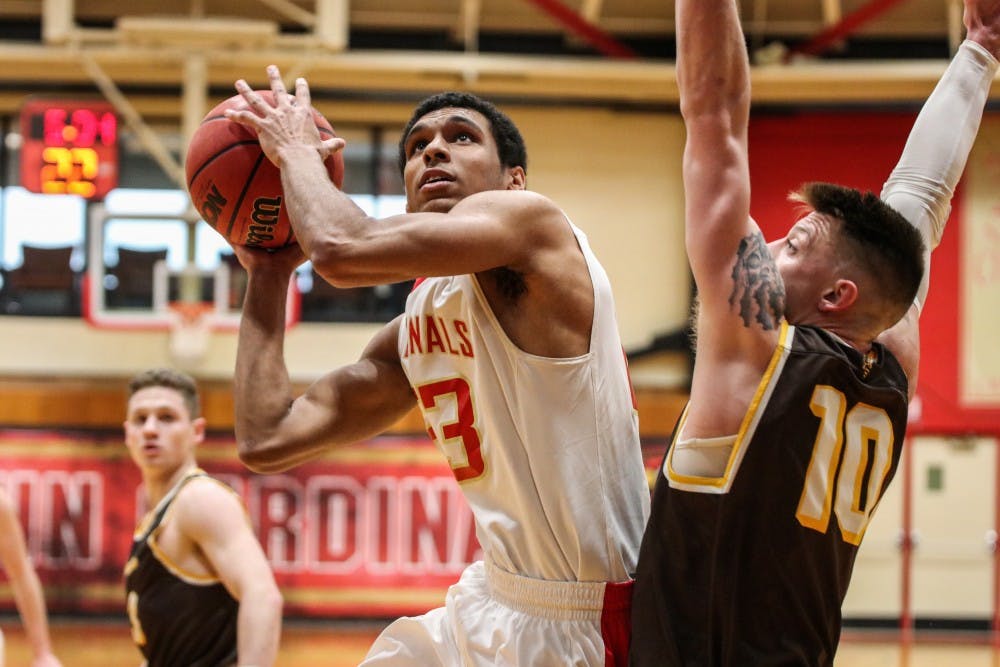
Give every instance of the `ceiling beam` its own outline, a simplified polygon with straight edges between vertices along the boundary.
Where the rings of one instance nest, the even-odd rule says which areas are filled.
[[[611,58],[634,59],[638,56],[633,49],[615,38],[582,16],[559,0],[526,0],[545,12],[573,34],[583,39],[602,54]]]
[[[816,55],[821,53],[832,45],[849,36],[880,15],[906,0],[869,0],[869,1],[836,23],[823,30],[804,43],[793,47],[789,53],[790,57],[797,54],[804,55]]]
[[[583,0],[580,10],[580,14],[583,19],[593,24],[597,24],[601,17],[601,13],[603,4],[603,0]]]
[[[475,52],[479,50],[479,35],[482,5],[481,0],[460,0],[459,18],[455,36],[458,42],[463,45],[465,52]]]
[[[948,0],[948,24],[949,46],[951,53],[956,53],[964,38],[965,30],[963,17],[964,11],[962,0]]]
[[[43,42],[54,44],[63,44],[67,42],[75,27],[74,22],[74,7],[73,0],[43,0],[41,17]]]
[[[345,11],[353,28],[363,30],[451,31],[455,29],[461,2],[454,0],[430,3],[372,0],[244,0],[237,4],[232,0],[201,0],[217,17],[228,16],[273,20],[279,12],[268,7],[268,2],[293,2],[304,16],[309,13],[308,5],[313,4],[312,13],[319,22],[323,4],[334,3],[338,12]],[[622,0],[562,0],[589,22],[614,35],[653,36],[671,36],[675,30],[671,2],[658,3],[663,9],[655,9],[653,3],[639,1],[633,6]],[[767,26],[754,26],[780,36],[809,36],[828,26],[833,9],[839,2],[845,9],[860,3],[840,0],[766,0],[769,8]],[[41,17],[48,3],[75,5],[77,21],[89,24],[101,23],[110,24],[123,14],[142,14],[147,2],[113,0],[0,0],[0,19],[22,20]],[[947,0],[910,0],[908,4],[917,9],[901,11],[891,19],[877,21],[877,34],[916,38],[946,38],[944,11],[924,10],[932,1],[942,7]],[[548,21],[533,21],[530,13],[513,7],[523,4],[523,0],[502,0],[482,4],[480,30],[509,34],[556,33],[561,28]],[[193,0],[162,0],[156,15],[198,16],[182,7]],[[823,3],[815,17],[789,7],[808,2]],[[212,12],[204,10],[201,15],[212,16]],[[751,0],[741,0],[745,6]],[[765,0],[753,0],[755,5]]]
[[[349,45],[350,18],[349,5],[349,0],[316,0],[316,22],[313,28],[314,35],[321,45],[332,51],[339,52],[345,51]]]
[[[308,10],[304,9],[290,0],[257,0],[258,2],[267,6],[280,15],[284,16],[304,27],[313,28],[316,23],[316,15]]]
[[[823,21],[825,25],[834,25],[842,20],[842,0],[822,0],[822,11]]]
[[[677,104],[674,63],[662,61],[630,61],[426,52],[349,52],[340,54],[319,51],[304,59],[300,50],[271,50],[206,53],[205,84],[230,96],[234,80],[245,77],[253,86],[266,86],[265,66],[276,63],[286,75],[294,71],[308,77],[316,99],[416,97],[443,90],[456,89],[531,102],[563,101],[602,104]],[[161,96],[180,98],[187,51],[134,47],[60,47],[0,45],[0,60],[6,64],[0,73],[0,88],[27,92],[91,85],[93,80],[81,63],[84,53],[128,96],[138,94],[152,100],[156,87],[165,88]],[[823,103],[921,103],[945,69],[945,60],[831,63],[809,62],[753,68],[754,102],[778,104]],[[173,103],[166,99],[161,105],[166,114]],[[9,93],[4,99],[17,99]]]

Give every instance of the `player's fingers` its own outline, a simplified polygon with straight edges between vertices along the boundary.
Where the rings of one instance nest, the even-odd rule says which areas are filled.
[[[225,117],[233,121],[256,130],[260,128],[260,117],[250,111],[242,110],[227,109],[223,112]]]
[[[297,77],[295,83],[295,99],[306,108],[311,107],[311,93],[307,82],[304,77]]]
[[[260,95],[249,86],[245,80],[241,79],[236,82],[235,87],[237,91],[244,99],[250,108],[256,112],[258,116],[264,116],[267,110],[271,106]]]
[[[290,102],[286,89],[281,77],[279,69],[274,65],[269,65],[266,69],[270,84],[270,87],[274,95],[276,106],[283,106],[291,103]]]
[[[320,150],[321,156],[325,159],[330,155],[343,150],[346,145],[346,141],[343,139],[338,137],[322,140]]]

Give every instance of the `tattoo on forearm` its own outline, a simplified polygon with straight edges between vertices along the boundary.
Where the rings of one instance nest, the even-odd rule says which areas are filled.
[[[755,232],[742,239],[738,248],[736,262],[732,272],[733,290],[729,298],[729,304],[737,307],[746,327],[750,327],[755,320],[764,330],[776,329],[784,312],[785,296],[783,283],[761,233]]]

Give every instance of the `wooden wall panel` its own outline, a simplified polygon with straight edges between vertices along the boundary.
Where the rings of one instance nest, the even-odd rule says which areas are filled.
[[[0,426],[24,428],[58,428],[117,429],[122,425],[127,394],[127,379],[98,379],[18,378],[0,380]],[[667,390],[644,390],[638,387],[636,391],[640,414],[640,428],[644,437],[668,437],[687,397],[685,393]],[[210,430],[218,432],[233,429],[233,402],[230,382],[199,381],[203,410]],[[415,408],[392,428],[392,433],[422,433],[425,429],[419,413]],[[295,389],[305,390],[304,386]]]

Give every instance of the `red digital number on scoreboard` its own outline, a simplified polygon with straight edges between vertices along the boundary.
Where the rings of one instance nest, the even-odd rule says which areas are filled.
[[[29,100],[21,110],[21,185],[31,192],[50,194],[74,194],[89,199],[102,199],[118,183],[118,120],[110,103],[94,101],[40,100]]]

